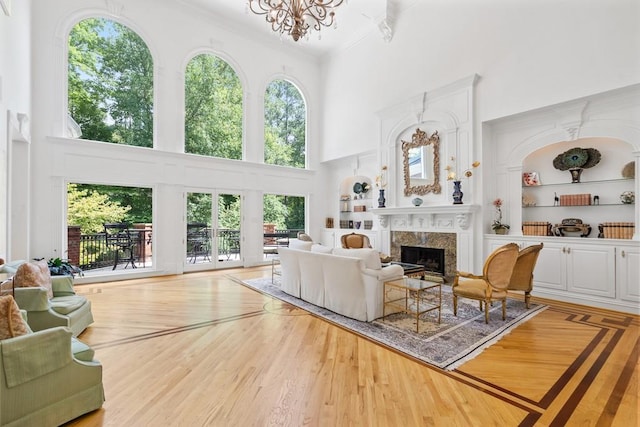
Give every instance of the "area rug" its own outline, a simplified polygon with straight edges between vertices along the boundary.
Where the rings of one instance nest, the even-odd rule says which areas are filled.
[[[509,333],[519,325],[547,308],[545,305],[531,303],[529,310],[523,301],[511,298],[507,299],[507,316],[504,322],[501,317],[501,304],[497,303],[490,309],[490,323],[486,324],[477,300],[458,299],[458,317],[453,315],[451,287],[447,285],[442,285],[442,303],[441,324],[437,323],[437,310],[421,315],[419,333],[415,333],[415,317],[398,313],[370,322],[363,322],[346,317],[287,294],[280,289],[277,277],[273,284],[270,278],[251,279],[243,281],[234,278],[234,280],[260,292],[291,304],[371,340],[390,347],[429,364],[445,370],[452,370],[474,357]]]

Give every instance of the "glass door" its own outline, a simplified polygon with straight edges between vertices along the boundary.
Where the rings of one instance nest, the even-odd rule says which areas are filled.
[[[241,195],[228,192],[187,192],[186,197],[185,261],[185,271],[191,271],[242,266],[241,247]]]

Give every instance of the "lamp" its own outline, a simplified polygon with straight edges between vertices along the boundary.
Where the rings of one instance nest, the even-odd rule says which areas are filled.
[[[282,34],[287,33],[296,41],[305,36],[310,28],[320,31],[323,26],[328,27],[334,24],[335,20],[335,13],[333,9],[341,5],[344,0],[249,0],[249,7],[253,13],[260,15],[264,15],[267,22],[271,24],[273,31],[278,32]]]

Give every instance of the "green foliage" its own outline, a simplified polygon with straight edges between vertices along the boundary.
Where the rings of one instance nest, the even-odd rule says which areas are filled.
[[[185,152],[195,154],[242,160],[242,134],[243,98],[242,87],[235,72],[228,63],[215,56],[207,54],[202,54],[193,58],[187,66],[185,76]]]
[[[277,165],[305,168],[306,144],[306,106],[300,92],[292,83],[284,80],[274,80],[267,88],[265,95],[265,163]]]
[[[153,144],[153,60],[145,43],[137,34],[121,24],[102,18],[89,18],[78,23],[71,31],[69,37],[68,76],[68,93],[69,113],[80,126],[82,130],[82,138],[151,148]]]
[[[120,220],[108,222],[118,222],[120,221],[128,223],[152,223],[152,191],[150,188],[101,185],[85,184],[76,184],[79,190],[86,190],[90,192],[95,192],[105,197],[105,199],[119,206],[124,206],[128,208],[125,214]]]
[[[109,196],[87,188],[82,188],[77,184],[68,184],[67,190],[68,204],[67,212],[68,224],[80,226],[82,234],[91,234],[103,231],[103,223],[118,222],[122,221],[127,213],[131,208],[128,206],[122,206],[117,202],[112,201]]]
[[[304,216],[305,212],[304,203],[304,197],[288,196],[281,195],[265,194],[263,198],[263,223],[276,223],[276,229],[304,229]]]
[[[59,258],[52,258],[47,261],[50,273],[52,276],[65,275],[70,275],[75,277],[76,273],[80,276],[84,276],[82,269],[77,266],[72,265],[68,260],[64,260],[58,257]]]

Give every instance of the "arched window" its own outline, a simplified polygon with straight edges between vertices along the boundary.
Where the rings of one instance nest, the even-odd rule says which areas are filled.
[[[232,67],[225,61],[213,55],[207,54],[200,54],[192,59],[186,67],[185,78],[185,152],[195,154],[232,159],[242,159],[242,134],[243,100],[242,87],[240,81]]]
[[[153,147],[153,59],[145,42],[134,32],[122,24],[104,18],[90,18],[81,21],[73,27],[69,35],[68,64],[68,105],[70,117],[80,126],[81,138],[144,147]]]
[[[265,146],[264,150],[265,158],[265,163],[269,164],[305,168],[306,164],[306,107],[305,102],[299,90],[291,83],[285,80],[274,80],[268,85],[265,95]]]

